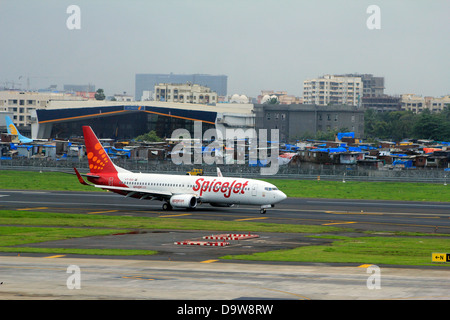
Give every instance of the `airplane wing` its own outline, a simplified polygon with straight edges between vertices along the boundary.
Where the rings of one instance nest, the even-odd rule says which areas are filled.
[[[169,198],[174,194],[170,192],[168,192],[154,191],[146,189],[141,189],[125,187],[106,186],[104,185],[92,185],[98,188],[114,191],[122,191],[127,192],[127,193],[126,197],[130,197],[136,195],[141,195],[140,199],[144,199],[149,197],[164,198]]]

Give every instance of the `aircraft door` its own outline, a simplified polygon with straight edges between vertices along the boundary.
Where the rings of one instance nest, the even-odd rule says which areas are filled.
[[[256,196],[257,194],[257,192],[256,185],[253,185],[252,188],[252,196]]]
[[[114,184],[114,177],[109,177],[109,181],[108,182],[109,186],[113,186]]]

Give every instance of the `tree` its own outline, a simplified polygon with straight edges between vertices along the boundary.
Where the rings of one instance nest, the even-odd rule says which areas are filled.
[[[95,99],[98,100],[105,100],[105,96],[104,91],[103,89],[98,89],[95,94]]]
[[[410,111],[396,111],[384,113],[380,113],[370,109],[365,111],[365,138],[391,139],[395,141],[400,141],[407,138],[424,139],[428,139],[440,141],[450,141],[450,108],[444,108],[444,110],[438,113],[431,113],[429,109],[426,109],[419,114],[415,114]]]
[[[137,141],[155,142],[161,142],[162,140],[161,138],[157,136],[156,132],[153,130],[149,132],[139,136],[134,139]]]

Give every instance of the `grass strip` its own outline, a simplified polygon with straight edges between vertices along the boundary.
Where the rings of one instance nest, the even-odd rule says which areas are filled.
[[[82,228],[66,228],[44,227],[32,227],[0,226],[0,252],[35,253],[81,254],[102,255],[148,255],[155,254],[157,251],[145,250],[107,249],[62,248],[51,248],[29,247],[23,245],[28,244],[84,237],[88,237],[109,235],[125,231],[122,229],[104,229]]]
[[[99,188],[94,188],[80,184],[76,176],[74,175],[57,172],[41,172],[26,171],[0,170],[0,189],[9,189],[32,190],[52,190],[75,191],[103,191],[101,190],[93,190]],[[69,171],[69,168],[64,169]]]
[[[385,237],[335,237],[335,241],[331,245],[311,246],[306,246],[288,250],[279,250],[248,255],[229,255],[221,257],[221,259],[228,259],[258,261],[280,261],[330,263],[355,263],[383,265],[381,264],[394,265],[427,266],[450,266],[450,264],[437,264],[431,262],[431,254],[435,252],[448,252],[450,249],[450,239],[436,238]]]
[[[425,201],[450,202],[450,187],[442,184],[422,183],[392,182],[374,182],[346,181],[346,183],[339,181],[320,181],[304,180],[282,179],[263,179],[266,181],[274,184],[289,197],[310,198],[347,199],[384,200],[409,201]]]
[[[241,231],[252,232],[278,232],[311,233],[344,232],[352,229],[327,226],[301,225],[296,225],[256,222],[252,221],[224,221],[168,218],[152,217],[113,216],[105,215],[98,215],[76,214],[56,213],[25,211],[5,210],[0,210],[0,225],[53,226],[90,227],[134,229],[164,229],[187,230]]]

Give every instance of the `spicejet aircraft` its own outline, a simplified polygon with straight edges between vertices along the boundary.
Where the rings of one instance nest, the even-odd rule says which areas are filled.
[[[86,182],[76,168],[74,169],[80,183],[104,189],[129,197],[163,201],[162,210],[169,210],[177,208],[195,209],[200,203],[208,203],[213,206],[222,207],[229,207],[235,204],[256,205],[260,206],[260,213],[266,213],[266,209],[285,199],[286,195],[272,184],[258,180],[251,179],[223,177],[218,167],[218,177],[179,175],[134,173],[117,166],[113,163],[98,140],[90,126],[83,126],[83,131],[90,171],[86,176],[92,184]]]

